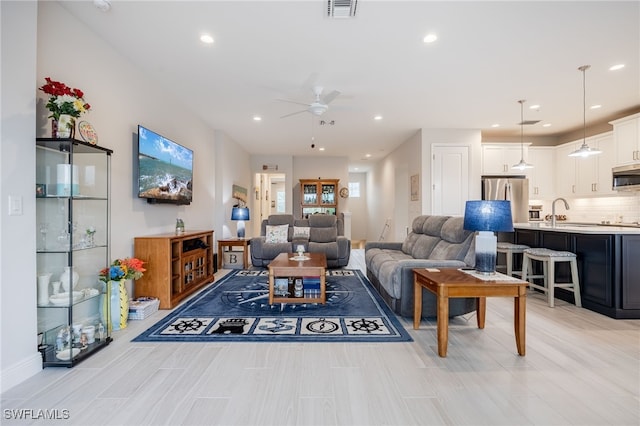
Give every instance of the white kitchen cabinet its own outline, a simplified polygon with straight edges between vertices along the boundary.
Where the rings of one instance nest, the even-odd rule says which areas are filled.
[[[528,163],[532,164],[534,168],[526,170],[529,181],[529,199],[551,199],[555,198],[555,192],[554,187],[556,171],[554,166],[555,164],[555,147],[537,147],[531,146],[528,150],[528,156],[524,158]]]
[[[583,196],[601,195],[611,193],[611,186],[612,182],[611,173],[615,156],[612,132],[607,133],[598,135],[587,138],[586,142],[590,147],[599,149],[603,153],[593,156],[584,158],[576,157],[576,194]],[[576,143],[581,146],[582,141]]]
[[[640,113],[634,115],[609,122],[613,125],[613,134],[615,145],[615,160],[614,165],[620,165],[640,162]]]
[[[612,188],[612,169],[616,164],[616,155],[614,137],[612,132],[608,132],[604,134],[596,136],[594,144],[603,152],[597,156],[597,170],[596,191],[599,195],[616,193]]]
[[[498,143],[494,144],[482,144],[482,175],[519,175],[525,172],[511,168],[512,166],[520,162],[521,156],[521,147],[520,143]],[[526,162],[527,160],[528,142],[524,146],[524,156]]]
[[[608,132],[585,139],[588,146],[602,150],[601,154],[583,158],[579,157],[568,157],[569,153],[579,148],[583,143],[583,139],[556,147],[556,164],[557,196],[590,196],[607,194],[611,193],[611,169],[614,165],[615,151],[612,132]]]
[[[561,197],[571,197],[576,195],[576,158],[567,156],[580,146],[574,142],[570,142],[556,147],[555,153],[556,187],[556,196]]]

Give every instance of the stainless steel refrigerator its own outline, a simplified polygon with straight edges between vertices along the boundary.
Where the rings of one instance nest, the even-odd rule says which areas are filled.
[[[529,207],[529,192],[528,179],[523,176],[482,176],[482,200],[507,200],[511,201],[512,216],[514,223],[526,223],[529,219],[528,211]]]

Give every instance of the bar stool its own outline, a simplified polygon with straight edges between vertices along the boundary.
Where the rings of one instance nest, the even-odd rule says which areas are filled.
[[[522,270],[513,270],[513,254],[523,254],[524,250],[531,248],[527,245],[508,243],[510,242],[497,242],[497,252],[505,254],[506,260],[506,265],[497,265],[496,268],[506,268],[506,274],[510,276],[522,276]]]
[[[581,308],[581,302],[579,282],[577,267],[577,259],[576,254],[566,251],[556,251],[544,248],[530,248],[524,250],[523,259],[522,276],[522,280],[529,281],[529,287],[545,292],[547,295],[549,307],[554,307],[554,291],[555,287],[569,289],[574,293],[575,305]],[[557,283],[555,280],[555,264],[561,262],[570,262],[571,276],[572,281],[569,283]],[[543,262],[543,275],[537,275],[529,274],[530,269],[532,272],[532,260]],[[533,278],[544,278],[544,287],[533,282]]]

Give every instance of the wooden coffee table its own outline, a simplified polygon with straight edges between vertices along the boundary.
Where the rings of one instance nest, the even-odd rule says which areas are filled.
[[[326,303],[326,288],[325,273],[327,265],[326,257],[324,253],[305,253],[306,260],[290,260],[298,254],[290,253],[281,253],[268,265],[269,275],[269,304],[280,303]],[[275,294],[275,277],[283,278],[294,277],[300,278],[307,277],[320,277],[320,292],[318,297],[294,297],[294,291],[293,287],[289,288],[290,296],[279,296]]]
[[[525,356],[525,327],[527,282],[498,273],[496,273],[494,280],[484,280],[454,268],[413,269],[414,275],[414,329],[418,329],[421,321],[422,305],[422,288],[426,288],[437,296],[437,329],[438,355],[446,358],[448,341],[449,298],[461,298],[472,297],[477,298],[477,327],[483,329],[485,325],[486,297],[514,297],[514,328],[518,355]]]

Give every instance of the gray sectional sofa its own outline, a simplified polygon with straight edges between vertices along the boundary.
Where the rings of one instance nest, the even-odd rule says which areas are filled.
[[[367,242],[365,246],[365,257],[367,276],[394,312],[406,317],[413,317],[413,268],[440,267],[473,267],[475,262],[474,233],[463,229],[463,217],[421,215],[414,219],[411,231],[403,242]],[[450,316],[462,315],[476,310],[476,300],[472,298],[450,299]],[[423,318],[437,316],[436,297],[427,290],[423,290],[423,301],[422,314]]]
[[[327,259],[327,267],[332,268],[346,267],[349,261],[351,248],[351,242],[344,234],[344,224],[341,216],[321,214],[312,215],[307,219],[295,219],[289,214],[275,214],[261,222],[261,236],[252,238],[250,242],[251,261],[253,266],[260,267],[265,267],[279,254],[285,252],[295,252],[298,245],[304,245],[305,252],[324,253]],[[288,225],[287,241],[279,242],[269,242],[266,237],[267,226],[277,226],[279,225]],[[305,235],[295,233],[302,230],[306,231]]]

